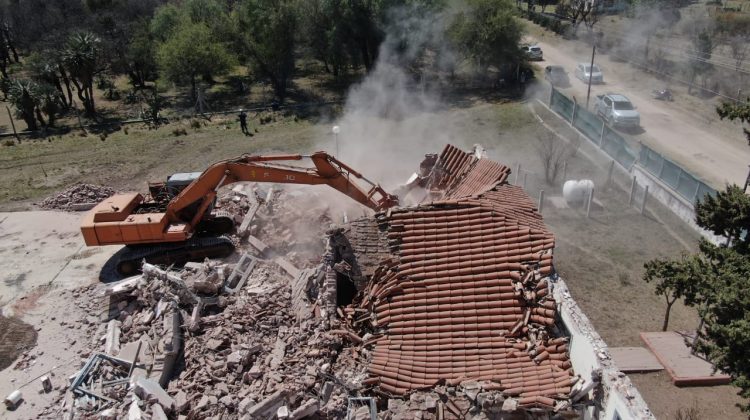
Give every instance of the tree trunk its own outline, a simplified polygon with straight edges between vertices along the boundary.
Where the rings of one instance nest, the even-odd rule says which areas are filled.
[[[191,95],[193,103],[195,103],[197,100],[197,95],[196,82],[195,75],[191,75]]]
[[[60,71],[61,77],[66,87],[69,107],[70,106],[72,106],[73,97],[72,96],[72,91],[70,85],[70,81],[64,68],[61,64],[58,64],[58,70]]]
[[[667,302],[667,306],[663,323],[662,330],[663,331],[667,331],[670,317],[671,308],[677,299],[676,298],[676,297],[670,300],[668,294],[665,294],[665,298]]]
[[[36,117],[37,119],[43,127],[47,127],[45,126],[47,125],[39,108],[36,108],[35,111]]]
[[[88,90],[89,104],[89,108],[90,116],[93,117],[96,115],[95,102],[93,86],[93,81],[89,82]]]

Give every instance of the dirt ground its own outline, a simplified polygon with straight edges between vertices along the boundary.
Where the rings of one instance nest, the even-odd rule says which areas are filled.
[[[595,60],[602,70],[605,84],[591,86],[590,109],[592,109],[597,95],[611,92],[624,94],[629,97],[640,113],[642,129],[623,133],[635,143],[640,142],[663,154],[715,188],[720,189],[727,183],[743,184],[748,172],[747,166],[750,161],[750,152],[739,124],[720,120],[715,112],[716,100],[695,101],[693,97],[688,97],[685,89],[675,83],[669,83],[634,69],[627,63],[614,62],[605,54],[597,54]],[[587,84],[574,77],[575,66],[581,62],[589,63],[591,59],[591,48],[578,41],[570,41],[539,31],[534,31],[533,37],[544,52],[544,61],[538,62],[540,68],[550,65],[562,65],[569,74],[571,86],[561,89],[566,95],[575,97],[579,104],[586,104]],[[651,97],[651,90],[664,87],[666,84],[675,92],[675,102],[657,101]]]
[[[460,148],[482,143],[491,157],[521,171],[518,178],[511,174],[512,182],[524,183],[532,198],[543,188],[547,197],[542,215],[557,237],[556,266],[575,297],[604,339],[612,346],[641,345],[637,332],[659,329],[665,304],[641,278],[642,263],[656,256],[674,256],[694,245],[698,235],[658,206],[650,206],[645,216],[627,205],[627,196],[620,188],[597,189],[597,203],[588,221],[581,209],[555,206],[562,181],[549,186],[540,175],[542,168],[537,150],[538,138],[546,131],[525,103],[490,102],[479,100],[437,111],[437,118],[448,121],[455,131],[449,137]],[[186,122],[153,130],[132,127],[127,135],[120,130],[102,141],[95,137],[69,137],[7,148],[0,162],[0,207],[30,209],[39,198],[79,181],[101,183],[120,189],[145,189],[144,180],[162,177],[174,171],[200,170],[210,162],[252,151],[303,151],[334,146],[329,134],[330,124],[327,119],[307,120],[288,117],[260,127],[256,137],[242,137],[233,121],[216,121],[195,130]],[[0,393],[7,393],[54,368],[53,384],[58,385],[79,366],[84,348],[94,348],[102,325],[96,318],[99,309],[85,294],[73,295],[72,289],[98,282],[100,269],[117,248],[84,249],[77,228],[80,215],[55,212],[22,212],[0,214],[0,258],[9,269],[1,286],[3,315],[10,316],[19,301],[34,302],[18,312],[20,319],[34,327],[38,334],[38,344],[30,353],[36,361],[25,370],[14,370],[15,364],[0,373]],[[661,374],[632,375],[657,418],[672,418],[677,409],[696,400],[704,416],[722,411],[724,418],[742,418],[733,387],[674,388]],[[347,161],[359,169],[364,159],[383,168],[377,173],[361,170],[376,180],[389,177],[405,179],[419,166],[418,155],[440,152],[444,137],[416,145],[408,151],[409,168],[396,164],[394,160],[376,155],[360,157],[350,152]],[[600,157],[594,147],[583,143],[574,157],[569,160],[567,179],[588,178],[603,186],[609,161]],[[33,381],[22,389],[28,401],[10,416],[17,418],[34,417],[35,409],[51,398],[49,394],[38,394],[39,384]],[[693,310],[675,304],[670,327],[676,329],[696,328],[697,320]],[[553,125],[560,124],[554,115],[538,108],[539,117]],[[187,127],[187,135],[173,136],[174,126]],[[44,166],[47,177],[38,168]]]
[[[67,385],[67,378],[79,369],[81,361],[103,333],[104,324],[100,323],[98,303],[80,295],[78,289],[83,286],[99,283],[99,270],[118,247],[106,247],[85,250],[78,228],[81,214],[44,211],[0,213],[0,258],[4,268],[0,285],[1,307],[4,322],[0,332],[12,326],[26,332],[31,329],[37,344],[29,343],[28,337],[22,337],[24,341],[5,341],[5,335],[2,343],[18,345],[14,352],[0,351],[0,365],[7,366],[0,373],[0,394],[4,398],[17,388],[23,393],[24,402],[13,412],[4,411],[0,417],[11,418],[37,418],[40,408],[48,405]],[[49,374],[54,388],[51,393],[42,393],[38,377]],[[24,352],[20,360],[16,358],[18,351]]]

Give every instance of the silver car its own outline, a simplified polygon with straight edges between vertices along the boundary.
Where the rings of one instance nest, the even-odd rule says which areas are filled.
[[[588,83],[590,76],[591,78],[591,84],[600,84],[604,83],[603,76],[600,68],[595,63],[592,67],[590,64],[583,63],[579,63],[576,67],[574,74],[579,79],[585,83]]]
[[[539,46],[535,45],[527,46],[522,46],[522,51],[526,56],[528,60],[532,60],[541,61],[543,60],[543,54],[542,50]]]
[[[628,128],[635,128],[640,126],[640,115],[636,108],[626,96],[614,93],[609,93],[602,95],[597,95],[594,109],[596,113],[612,126]]]

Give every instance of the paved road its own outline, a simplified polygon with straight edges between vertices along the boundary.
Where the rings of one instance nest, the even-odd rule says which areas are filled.
[[[719,190],[728,182],[743,185],[748,172],[750,161],[750,149],[736,140],[723,137],[714,133],[703,123],[696,118],[676,109],[669,103],[652,99],[647,90],[637,91],[628,88],[621,74],[612,70],[630,65],[626,63],[613,63],[605,56],[599,55],[595,61],[603,70],[605,85],[592,85],[590,107],[594,107],[595,95],[610,92],[622,93],[629,97],[641,114],[641,123],[644,133],[632,134],[633,138],[651,147]],[[537,43],[543,50],[545,61],[540,63],[542,67],[553,64],[563,66],[569,73],[571,80],[571,87],[561,90],[569,96],[574,94],[580,103],[585,103],[587,85],[573,76],[573,70],[578,62],[590,62],[590,56],[577,56],[564,45],[555,46],[542,42]],[[679,102],[679,95],[675,100]]]

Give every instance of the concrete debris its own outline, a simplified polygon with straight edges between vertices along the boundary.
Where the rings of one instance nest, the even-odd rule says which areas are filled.
[[[104,351],[106,354],[114,356],[117,355],[120,349],[120,328],[121,322],[117,320],[110,320],[107,326],[106,338]]]
[[[115,190],[108,187],[89,184],[76,184],[67,189],[62,192],[47,198],[42,201],[39,206],[45,209],[53,209],[78,211],[87,210],[103,200],[115,194]]]
[[[40,378],[40,381],[42,385],[42,388],[43,392],[47,393],[51,392],[53,388],[52,383],[49,376],[45,375]]]
[[[144,401],[160,404],[159,405],[168,411],[172,411],[175,405],[174,399],[167,394],[165,390],[157,383],[148,379],[140,378],[135,381],[133,389],[135,394]]]

